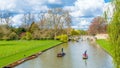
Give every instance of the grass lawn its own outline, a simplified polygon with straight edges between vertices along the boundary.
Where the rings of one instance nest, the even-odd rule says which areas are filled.
[[[110,44],[108,40],[100,39],[99,38],[96,42],[105,50],[111,55],[112,55],[112,51],[113,49]]]
[[[19,60],[26,57],[41,51],[49,48],[56,45],[62,43],[60,41],[54,40],[32,40],[30,41],[20,40],[18,41],[0,41],[0,68],[2,68],[4,66],[16,61],[17,60]]]

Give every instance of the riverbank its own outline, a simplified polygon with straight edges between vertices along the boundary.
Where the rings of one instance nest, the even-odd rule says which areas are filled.
[[[17,62],[16,61],[27,57],[39,52],[43,51],[59,44],[63,42],[61,42],[56,40],[33,40],[29,41],[0,41],[0,68],[2,68],[4,66],[8,65],[13,62]]]
[[[113,49],[110,44],[108,40],[103,39],[99,39],[95,41],[106,51],[112,56],[113,56],[112,51]]]

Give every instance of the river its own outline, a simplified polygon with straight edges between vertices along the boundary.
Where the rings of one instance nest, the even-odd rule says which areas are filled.
[[[62,44],[51,49],[46,51],[36,58],[25,62],[15,67],[16,68],[114,68],[112,57],[110,55],[97,45],[95,44],[91,44],[89,41],[85,40],[83,41],[79,40],[79,42],[75,42],[77,41]],[[56,57],[57,53],[61,52],[61,48],[64,48],[64,52],[67,54],[63,57]],[[87,60],[83,60],[82,58],[82,54],[83,54],[85,50],[87,50],[88,58]]]

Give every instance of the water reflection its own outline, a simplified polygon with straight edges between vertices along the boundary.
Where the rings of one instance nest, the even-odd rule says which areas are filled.
[[[84,62],[85,60],[85,65],[87,68],[87,60],[85,58]]]
[[[79,42],[72,42],[61,44],[61,45],[51,49],[45,52],[37,58],[34,59],[26,62],[20,65],[19,65],[16,67],[14,68],[113,68],[113,65],[111,56],[109,55],[105,52],[98,46],[90,44],[89,41],[80,41],[79,39]],[[61,48],[64,48],[64,52],[67,54],[63,57],[57,57],[57,53],[61,52]],[[87,60],[83,60],[82,58],[82,54],[83,54],[86,49],[87,51],[87,53],[89,57]]]

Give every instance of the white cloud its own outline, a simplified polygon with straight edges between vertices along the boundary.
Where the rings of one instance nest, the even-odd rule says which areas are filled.
[[[55,4],[61,4],[63,2],[60,0],[48,0],[48,3]]]
[[[23,14],[18,14],[20,15],[17,15],[12,18],[13,24],[13,26],[17,26],[22,24],[24,22],[21,21],[23,17]]]
[[[114,8],[110,8],[113,6],[109,3],[105,3],[104,0],[77,0],[77,2],[76,0],[72,6],[64,6],[63,9],[71,11],[70,12],[70,14],[73,18],[72,17],[74,28],[84,29],[85,27],[85,29],[88,28],[88,27],[90,23],[93,18],[94,17],[102,15],[104,11],[106,11],[108,7],[106,6],[110,5],[109,6],[110,11],[109,16],[112,17],[113,9]],[[49,9],[47,5],[48,3],[51,4],[61,4],[65,1],[61,0],[21,0],[23,1],[19,0],[0,0],[0,10],[2,10],[6,9],[10,11],[21,12],[21,13],[30,11],[33,12],[42,12],[40,11],[44,12],[48,10]],[[22,17],[22,15],[17,15],[13,17],[13,21],[20,24],[21,23],[20,21]]]
[[[41,10],[48,10],[48,7],[45,5],[44,4],[48,1],[46,0],[21,0],[23,1],[19,0],[3,0],[5,1],[1,0],[0,1],[0,10],[6,10],[18,12],[26,12],[33,11],[38,10],[36,11]]]
[[[104,0],[77,0],[74,4],[73,6],[65,6],[64,9],[70,10],[70,14],[73,18],[74,16],[73,21],[74,27],[72,28],[83,29],[85,28],[86,29],[89,27],[90,23],[94,17],[98,16],[102,16],[104,12],[105,11],[107,6],[110,5],[109,7],[110,9],[109,13],[110,12],[109,14],[111,15],[112,12],[113,14],[112,9],[111,7],[113,6],[109,4],[111,3],[105,3]]]
[[[104,0],[77,0],[74,4],[74,6],[70,6],[64,7],[64,9],[68,9],[71,10],[71,15],[74,17],[87,16],[94,16],[101,15],[103,11],[103,9],[101,8],[103,8],[105,3]]]
[[[83,26],[91,24],[90,23],[90,22],[84,19],[83,21],[82,19],[80,24],[79,22],[79,26]]]
[[[15,8],[15,2],[14,4],[15,0],[3,0],[5,1],[1,0],[0,1],[0,9],[4,10],[5,9]]]
[[[74,18],[73,26],[72,27],[76,29],[88,29],[89,26],[91,21],[93,18]]]

